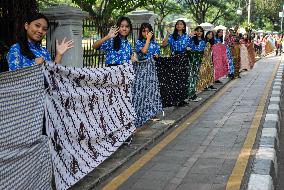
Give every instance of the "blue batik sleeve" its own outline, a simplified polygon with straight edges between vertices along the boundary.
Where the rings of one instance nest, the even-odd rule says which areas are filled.
[[[20,64],[22,55],[21,56],[20,50],[18,46],[14,45],[15,46],[12,46],[7,55],[7,60],[9,65],[9,69],[10,71],[18,69]]]
[[[137,40],[136,45],[136,51],[137,53],[141,53],[141,49],[144,47],[144,43],[140,40]]]
[[[98,48],[96,49],[98,50],[102,50],[107,51],[111,50],[113,43],[112,45],[113,40],[111,39],[110,39],[106,41]]]

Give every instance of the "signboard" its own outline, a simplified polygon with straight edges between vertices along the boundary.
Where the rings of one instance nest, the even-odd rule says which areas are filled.
[[[283,12],[279,12],[279,17],[284,17],[284,16]]]

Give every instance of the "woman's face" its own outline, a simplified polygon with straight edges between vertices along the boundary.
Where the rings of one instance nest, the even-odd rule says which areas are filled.
[[[42,18],[35,20],[28,24],[29,23],[25,23],[25,28],[27,32],[27,36],[28,40],[33,42],[37,42],[41,41],[46,34],[48,29],[48,24],[46,20]]]
[[[213,33],[211,32],[207,34],[207,37],[209,40],[213,38]]]
[[[218,33],[218,37],[222,37],[223,35],[223,30],[222,30]]]
[[[184,28],[185,30],[185,28],[184,24],[180,21],[178,21],[176,25],[177,32],[178,31],[182,31]]]
[[[196,31],[196,35],[197,37],[201,37],[203,35],[203,31],[201,29],[197,29]]]
[[[147,39],[146,38],[146,35],[150,32],[149,28],[145,28],[142,30],[142,34],[143,38]]]
[[[130,27],[129,23],[125,20],[123,20],[120,25],[119,27],[119,31],[120,35],[124,36],[128,36],[130,31]]]

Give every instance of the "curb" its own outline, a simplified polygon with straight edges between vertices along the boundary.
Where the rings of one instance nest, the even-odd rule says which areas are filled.
[[[274,190],[277,183],[277,178],[278,174],[277,167],[277,157],[279,150],[279,140],[278,135],[280,131],[280,123],[281,113],[280,108],[281,104],[282,84],[282,78],[283,74],[284,62],[281,62],[278,68],[276,76],[275,76],[270,98],[267,111],[264,122],[259,143],[259,147],[255,156],[253,160],[253,164],[252,171],[249,177],[248,190]]]
[[[231,81],[226,79],[222,85],[218,86],[218,88],[216,91],[212,91],[212,93],[205,99],[201,101],[199,105],[197,105],[179,117],[176,118],[174,122],[161,129],[160,131],[156,133],[138,148],[134,151],[130,153],[125,157],[119,161],[119,163],[110,169],[99,176],[94,175],[96,174],[91,174],[90,178],[94,178],[87,184],[81,184],[82,181],[84,181],[84,178],[89,178],[88,175],[71,187],[70,190],[85,189],[87,190],[96,188],[96,186],[100,185],[105,179],[116,171],[120,168],[124,166],[124,164],[142,151],[145,150],[154,143],[161,137],[170,130],[175,127],[183,120],[191,114],[195,112],[199,107],[203,105],[213,97],[223,88],[228,85]],[[96,176],[96,178],[93,177]],[[154,123],[153,126],[155,125]],[[149,126],[150,127],[153,125]]]

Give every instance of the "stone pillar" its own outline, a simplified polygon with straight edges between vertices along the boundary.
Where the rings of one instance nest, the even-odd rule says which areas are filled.
[[[152,26],[154,30],[155,19],[158,18],[158,15],[151,11],[145,10],[136,10],[138,11],[134,11],[127,15],[127,17],[129,17],[132,22],[133,28],[138,31],[133,31],[134,37],[136,40],[139,32],[139,29],[142,23],[148,23],[152,25]]]
[[[62,59],[61,64],[67,66],[79,67],[83,67],[83,59],[82,36],[82,29],[83,19],[88,16],[88,13],[82,11],[78,8],[71,7],[66,5],[60,5],[56,6],[53,6],[49,8],[42,12],[49,19],[51,26],[48,32],[47,37],[47,47],[50,52],[55,52],[55,47],[56,39],[60,41],[66,36],[68,40],[73,39],[74,43],[74,48],[70,49],[64,54]]]

